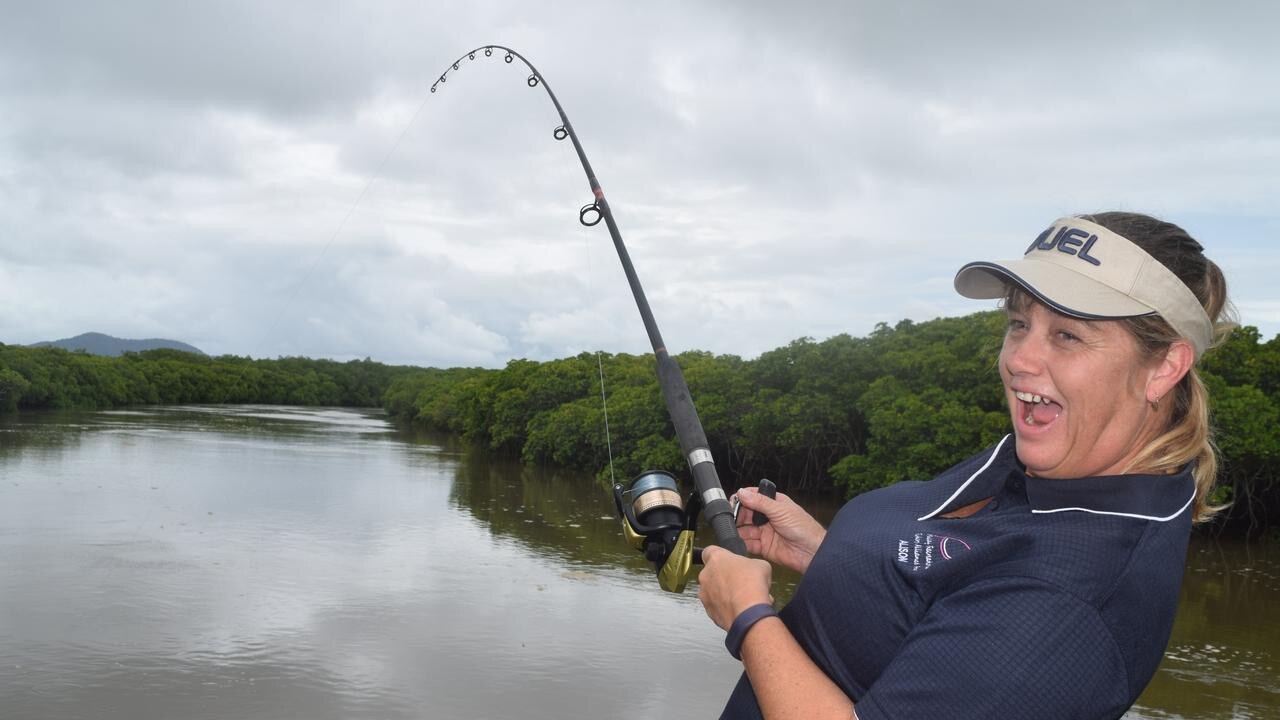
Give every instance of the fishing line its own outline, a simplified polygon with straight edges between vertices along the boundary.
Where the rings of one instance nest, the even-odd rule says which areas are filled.
[[[274,331],[283,316],[293,305],[299,293],[315,272],[324,256],[343,230],[375,182],[381,178],[390,159],[396,152],[421,113],[429,98],[428,94],[422,100],[391,147],[385,154],[377,167],[343,217],[300,280],[296,283],[292,292],[268,328],[267,337],[274,337]]]
[[[279,326],[284,315],[292,308],[300,292],[315,272],[324,256],[340,234],[375,182],[381,178],[388,162],[396,152],[428,101],[429,95],[424,97],[402,130],[392,146],[383,157],[379,164],[324,245],[307,270],[294,286],[293,290],[267,327],[266,337],[270,338],[275,336],[275,330]],[[237,383],[243,382],[254,364],[253,358],[246,354],[247,363],[240,367]]]
[[[602,402],[606,442],[608,457],[609,476],[611,484],[616,484],[614,472],[614,464],[611,445],[611,438],[608,415],[607,397],[605,391],[605,380],[601,357],[601,351],[597,348],[596,356],[599,373]]]
[[[610,484],[616,484],[612,451],[605,380],[601,354],[601,350],[597,348],[595,352],[597,362],[603,412],[604,428],[607,450]],[[594,292],[594,275],[590,243],[589,239],[584,238],[588,268],[587,281],[589,301],[598,326],[602,325],[600,316],[598,299]]]

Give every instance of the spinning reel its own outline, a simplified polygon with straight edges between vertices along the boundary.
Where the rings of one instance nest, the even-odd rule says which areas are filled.
[[[676,479],[670,472],[657,470],[640,473],[625,491],[622,484],[615,484],[612,492],[627,542],[654,564],[660,586],[666,592],[683,593],[694,564],[701,564],[701,549],[694,546],[698,518],[704,506],[699,493],[690,493],[687,500],[682,500]],[[770,480],[760,480],[759,491],[770,497],[775,497],[776,488]],[[762,514],[756,513],[753,518],[754,525],[763,525],[768,519]]]

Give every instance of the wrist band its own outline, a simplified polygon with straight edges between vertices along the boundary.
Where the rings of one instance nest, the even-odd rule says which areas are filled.
[[[777,613],[771,605],[762,603],[750,607],[742,611],[734,620],[728,630],[725,640],[725,645],[730,654],[737,660],[741,660],[741,648],[748,630],[758,622],[768,617],[776,617]]]

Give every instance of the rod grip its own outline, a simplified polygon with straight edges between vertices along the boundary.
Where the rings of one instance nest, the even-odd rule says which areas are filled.
[[[727,509],[726,502],[726,512],[712,515],[709,519],[718,544],[728,550],[742,556],[747,556],[747,550],[744,542],[737,532],[732,515]]]

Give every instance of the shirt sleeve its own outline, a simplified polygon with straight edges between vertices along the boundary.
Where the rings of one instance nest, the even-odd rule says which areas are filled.
[[[1095,720],[1122,716],[1130,703],[1125,666],[1116,643],[1094,608],[1060,589],[1029,578],[1000,578],[972,584],[935,602],[912,631],[884,671],[854,706],[860,720],[979,719],[991,718],[1040,720],[1063,719]]]

